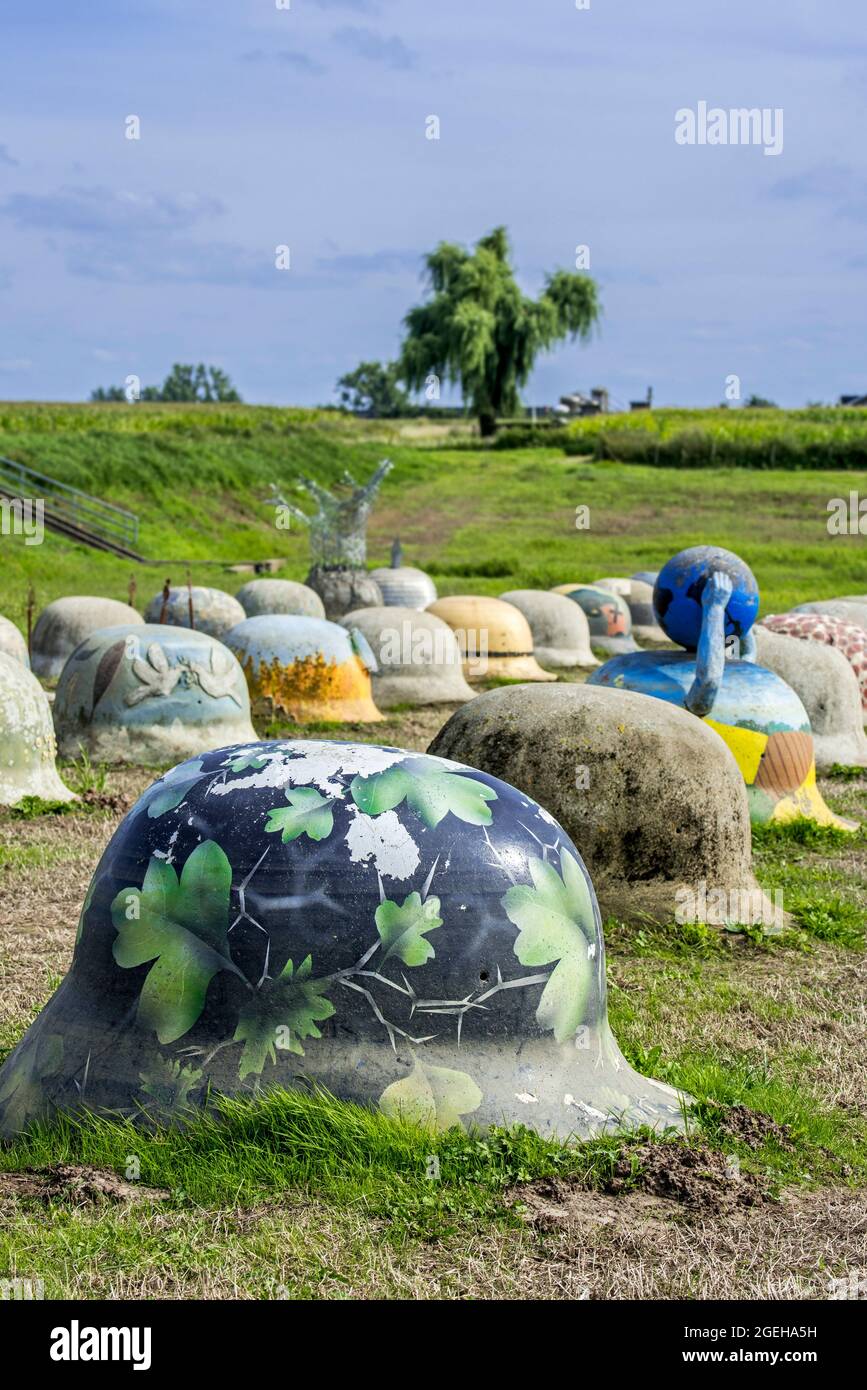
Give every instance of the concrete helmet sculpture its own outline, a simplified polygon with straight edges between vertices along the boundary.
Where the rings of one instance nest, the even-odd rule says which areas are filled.
[[[238,658],[246,676],[255,711],[273,712],[301,723],[316,721],[348,721],[371,722],[383,719],[372,698],[371,675],[376,666],[375,658],[362,634],[325,620],[284,615],[262,615],[242,621],[227,636],[225,641]]]
[[[823,614],[791,612],[777,615],[769,615],[762,620],[762,625],[770,631],[787,635],[806,641],[831,645],[844,654],[860,686],[863,713],[867,716],[867,633],[860,626]]]
[[[265,578],[251,581],[241,587],[235,595],[248,618],[266,614],[279,614],[325,618],[325,608],[319,595],[307,585],[290,580]]]
[[[49,700],[37,679],[19,660],[0,652],[0,805],[15,805],[25,797],[32,796],[46,800],[67,801],[74,799],[74,794],[61,781],[55,766],[56,747]]]
[[[867,597],[852,597],[809,602],[798,605],[791,610],[793,613],[818,614],[836,618],[842,621],[859,626],[862,630],[867,631]]]
[[[590,677],[591,682],[613,689],[627,689],[679,704],[710,724],[727,743],[739,765],[746,784],[752,821],[759,824],[803,817],[849,830],[856,827],[833,813],[818,791],[810,721],[801,700],[784,680],[755,662],[755,640],[751,631],[759,605],[758,587],[751,571],[739,557],[719,547],[699,546],[678,553],[660,571],[654,591],[654,607],[661,628],[686,651],[661,650],[612,659]]]
[[[554,674],[542,670],[535,658],[532,633],[528,622],[519,609],[496,598],[472,595],[442,597],[429,607],[429,611],[447,623],[456,635],[468,678],[503,677],[523,681],[546,681],[557,679]]]
[[[588,621],[592,646],[611,653],[633,652],[639,650],[632,635],[632,620],[626,600],[618,593],[589,585],[567,585],[555,587],[551,592],[563,594],[583,609]]]
[[[422,610],[437,600],[437,589],[431,577],[421,569],[404,565],[402,561],[402,551],[399,541],[394,541],[390,566],[377,568],[371,571],[371,576],[380,587],[385,605]]]
[[[810,719],[816,765],[819,772],[828,771],[836,764],[867,767],[867,737],[864,730],[860,687],[854,673],[842,652],[827,644],[803,642],[758,624],[754,629],[758,662],[785,680],[799,696]]]
[[[94,1110],[168,1121],[215,1094],[248,1094],[261,1087],[319,1084],[339,1097],[434,1130],[525,1122],[547,1136],[583,1136],[621,1127],[682,1125],[678,1093],[635,1072],[621,1054],[608,1026],[603,936],[593,888],[574,845],[548,813],[515,788],[460,764],[391,748],[318,741],[239,745],[182,765],[149,789],[122,822],[96,869],[83,906],[71,972],[0,1070],[0,1135],[11,1136],[58,1111]]]
[[[235,742],[255,739],[246,680],[237,659],[227,647],[202,631],[149,623],[135,628],[117,627],[94,633],[72,653],[61,674],[54,702],[54,723],[61,755],[72,758],[85,750],[92,759],[109,762],[164,763]]]
[[[309,528],[312,566],[305,582],[321,596],[328,619],[337,619],[355,608],[382,605],[383,597],[379,586],[366,569],[367,526],[373,503],[383,481],[393,466],[390,460],[384,459],[366,483],[359,485],[346,470],[331,492],[312,479],[302,478],[298,488],[307,492],[316,504],[316,511],[310,516],[293,503],[289,502],[273,487],[270,502]]]
[[[68,657],[82,641],[92,633],[102,628],[119,625],[140,625],[143,621],[141,615],[129,605],[109,598],[86,596],[70,596],[53,601],[41,612],[33,629],[31,644],[31,666],[37,676],[50,679],[59,676]]]
[[[350,630],[356,629],[363,634],[376,659],[376,668],[372,673],[373,696],[377,706],[384,709],[401,704],[424,706],[445,703],[458,703],[473,698],[474,692],[464,678],[461,652],[456,638],[450,627],[433,613],[398,607],[375,607],[356,610],[346,615],[340,623]]]
[[[28,649],[25,638],[17,626],[4,616],[0,616],[0,652],[15,659],[29,669],[30,663]]]
[[[542,666],[554,669],[597,666],[599,662],[591,651],[588,620],[580,606],[571,602],[565,595],[532,589],[509,591],[500,595],[500,599],[519,609],[526,619],[531,629],[535,657]]]
[[[181,585],[173,588],[167,583],[163,591],[152,598],[145,611],[145,621],[150,624],[164,624],[195,629],[222,640],[228,631],[246,616],[243,608],[236,598],[222,590],[210,587]]]
[[[629,579],[605,578],[594,581],[594,586],[615,592],[625,599],[630,612],[633,638],[641,642],[663,642],[667,640],[665,632],[658,625],[653,605],[653,586],[656,580],[649,582],[633,577]]]

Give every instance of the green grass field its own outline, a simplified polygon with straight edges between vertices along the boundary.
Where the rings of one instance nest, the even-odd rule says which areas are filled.
[[[426,434],[416,423],[352,422],[335,413],[246,407],[220,409],[141,405],[0,407],[0,454],[133,510],[142,518],[140,550],[156,563],[145,567],[72,546],[48,533],[42,547],[26,547],[21,537],[2,536],[4,563],[0,572],[0,612],[21,623],[29,584],[34,584],[37,610],[61,594],[90,593],[124,598],[133,573],[141,607],[168,576],[182,581],[189,562],[194,581],[237,590],[244,578],[227,572],[231,563],[285,556],[285,577],[303,578],[309,566],[306,528],[279,531],[264,500],[273,482],[288,492],[303,474],[331,484],[346,468],[363,479],[385,454],[395,463],[375,508],[369,532],[369,563],[387,563],[391,540],[399,534],[408,561],[431,571],[442,592],[497,593],[513,587],[542,587],[659,567],[677,549],[700,542],[719,543],[740,552],[758,576],[764,612],[779,611],[798,601],[867,589],[867,560],[862,536],[829,536],[827,502],[867,483],[854,472],[709,469],[691,471],[569,457],[556,447],[504,451],[481,449],[455,429]],[[576,507],[590,506],[589,529],[575,529]]]

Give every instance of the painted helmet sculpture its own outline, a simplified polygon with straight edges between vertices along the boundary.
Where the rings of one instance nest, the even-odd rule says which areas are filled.
[[[183,585],[170,589],[167,602],[161,592],[151,599],[145,613],[145,621],[150,624],[165,624],[187,628],[193,627],[197,630],[222,640],[228,631],[246,616],[243,608],[236,598],[222,590],[208,587]],[[190,608],[192,604],[193,622],[190,621]]]
[[[593,888],[576,849],[547,811],[502,781],[445,759],[374,746],[319,742],[237,745],[178,767],[150,788],[121,823],[96,869],[82,911],[72,967],[65,981],[0,1070],[0,1135],[10,1136],[56,1111],[89,1109],[165,1121],[216,1094],[250,1094],[261,1086],[321,1085],[335,1095],[433,1129],[523,1122],[548,1135],[581,1137],[632,1125],[681,1126],[678,1093],[633,1071],[608,1029],[603,937]]]
[[[242,606],[247,617],[253,617],[265,614],[284,614],[324,619],[326,615],[322,599],[314,590],[299,582],[281,579],[256,579],[245,584],[237,591],[236,598]]]
[[[49,700],[38,680],[21,662],[4,653],[0,653],[0,805],[12,806],[28,796],[57,801],[74,800],[74,793],[61,781],[55,766],[56,747]]]
[[[629,609],[632,622],[632,633],[637,642],[663,642],[667,640],[665,632],[658,625],[653,604],[653,583],[649,583],[633,576],[629,579],[601,579],[595,582],[597,587],[609,589],[624,598]]]
[[[26,640],[17,626],[10,620],[0,615],[0,652],[11,657],[29,669],[30,661]]]
[[[500,677],[523,681],[548,681],[558,679],[554,674],[542,670],[535,658],[532,632],[524,615],[515,607],[499,599],[474,595],[442,597],[427,610],[447,623],[455,633],[465,665],[465,672],[469,679]]]
[[[109,762],[162,763],[194,755],[232,742],[256,739],[251,722],[249,695],[243,671],[232,651],[202,631],[156,624],[130,628],[118,627],[98,631],[81,644],[69,658],[59,680],[53,710],[55,728],[61,755],[73,758],[85,750],[92,758]]]
[[[556,587],[552,592],[562,594],[582,608],[588,621],[592,646],[613,654],[638,651],[638,647],[632,635],[632,621],[628,606],[623,596],[612,591],[589,585],[566,584]]]
[[[836,618],[859,627],[867,633],[867,600],[863,597],[852,597],[808,602],[794,607],[791,611],[795,613],[820,614]]]
[[[437,599],[437,589],[431,577],[423,570],[399,563],[386,567],[376,568],[370,572],[372,579],[378,584],[385,605],[423,610]]]
[[[751,630],[759,604],[758,586],[748,566],[730,551],[704,545],[677,554],[660,571],[653,595],[657,619],[668,637],[688,647],[686,651],[661,650],[612,659],[590,677],[590,682],[615,689],[627,689],[679,704],[710,724],[730,747],[745,780],[752,822],[759,824],[803,818],[852,830],[855,824],[834,815],[817,788],[813,742],[809,718],[799,697],[784,680],[755,662],[755,643]],[[727,640],[737,638],[744,659],[727,659]]]
[[[278,713],[300,723],[316,721],[348,721],[371,722],[383,719],[372,698],[371,674],[376,668],[375,658],[363,635],[326,620],[284,615],[262,615],[242,621],[226,635],[226,644],[235,652],[245,673],[255,711]]]
[[[803,640],[823,643],[836,647],[847,659],[859,683],[863,711],[867,716],[867,632],[857,625],[823,614],[792,612],[776,615],[768,615],[761,622],[769,631],[791,636]]]
[[[433,613],[398,607],[373,607],[355,610],[341,619],[341,626],[359,631],[369,644],[377,663],[372,675],[373,697],[378,707],[385,709],[400,704],[424,706],[445,703],[459,703],[473,698],[475,694],[464,678],[461,652],[453,630]]]
[[[514,590],[501,594],[499,598],[520,610],[530,625],[536,659],[544,666],[556,669],[583,667],[595,667],[600,663],[591,651],[588,621],[581,607],[571,601],[564,595],[541,590]]]
[[[36,675],[45,678],[53,678],[59,676],[68,657],[82,641],[92,633],[103,628],[119,625],[141,625],[143,620],[140,614],[129,605],[109,598],[85,596],[68,596],[52,602],[40,613],[32,633],[31,648],[31,666]]]

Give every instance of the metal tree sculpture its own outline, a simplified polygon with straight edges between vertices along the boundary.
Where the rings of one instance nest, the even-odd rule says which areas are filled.
[[[384,459],[366,484],[360,486],[346,470],[333,494],[311,479],[302,477],[298,487],[310,495],[317,504],[318,511],[311,516],[293,504],[284,500],[273,485],[270,503],[285,510],[310,529],[311,556],[313,568],[332,569],[360,569],[366,566],[366,532],[369,515],[376,495],[385,477],[393,466],[390,460]]]

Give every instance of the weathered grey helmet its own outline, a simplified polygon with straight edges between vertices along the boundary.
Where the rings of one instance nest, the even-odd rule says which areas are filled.
[[[582,608],[562,594],[539,590],[514,590],[501,594],[500,598],[520,610],[529,624],[532,634],[535,657],[542,666],[551,668],[594,667],[600,664],[591,651],[588,621]]]
[[[140,625],[143,621],[141,615],[131,606],[109,598],[86,596],[71,596],[52,601],[39,615],[32,634],[31,661],[34,674],[44,678],[53,678],[59,676],[68,657],[77,646],[94,631],[116,625]]]
[[[26,640],[17,626],[4,616],[0,616],[0,652],[13,658],[29,669],[30,663]]]
[[[437,599],[437,589],[431,577],[421,569],[400,564],[371,570],[371,578],[379,585],[385,605],[422,610]]]
[[[18,661],[0,652],[0,805],[13,805],[29,795],[47,800],[66,801],[74,799],[74,794],[61,781],[55,766],[56,747],[49,700],[36,677]]]
[[[236,597],[241,604],[247,617],[253,617],[266,614],[279,614],[305,616],[321,619],[325,617],[325,609],[319,594],[304,584],[295,581],[265,578],[250,581],[238,590]]]
[[[161,592],[152,598],[145,612],[145,621],[150,624],[166,624],[188,628],[192,627],[209,635],[222,639],[230,629],[245,618],[245,611],[236,598],[222,590],[208,587],[185,585],[170,589],[167,601]],[[194,620],[190,621],[190,609],[192,605]]]
[[[526,1123],[546,1135],[581,1137],[622,1126],[681,1124],[678,1094],[634,1072],[621,1054],[607,1024],[603,937],[593,888],[576,850],[549,813],[508,784],[454,762],[391,748],[312,741],[240,745],[180,766],[148,790],[120,825],[97,867],[84,904],[72,966],[65,981],[0,1070],[0,1134],[8,1136],[60,1108],[166,1119],[214,1093],[249,1094],[259,1087],[319,1084],[337,1096],[431,1128]]]
[[[372,607],[353,611],[340,621],[344,627],[358,629],[365,637],[376,659],[377,669],[372,673],[373,695],[378,708],[386,708],[401,704],[426,705],[465,701],[475,694],[464,678],[461,651],[452,629],[432,613],[399,607]]]
[[[61,675],[54,702],[54,723],[61,755],[76,758],[83,749],[94,759],[107,762],[162,763],[189,757],[231,742],[255,739],[246,679],[234,654],[218,640],[200,631],[156,623],[129,628],[117,627],[94,633],[71,654]]]

